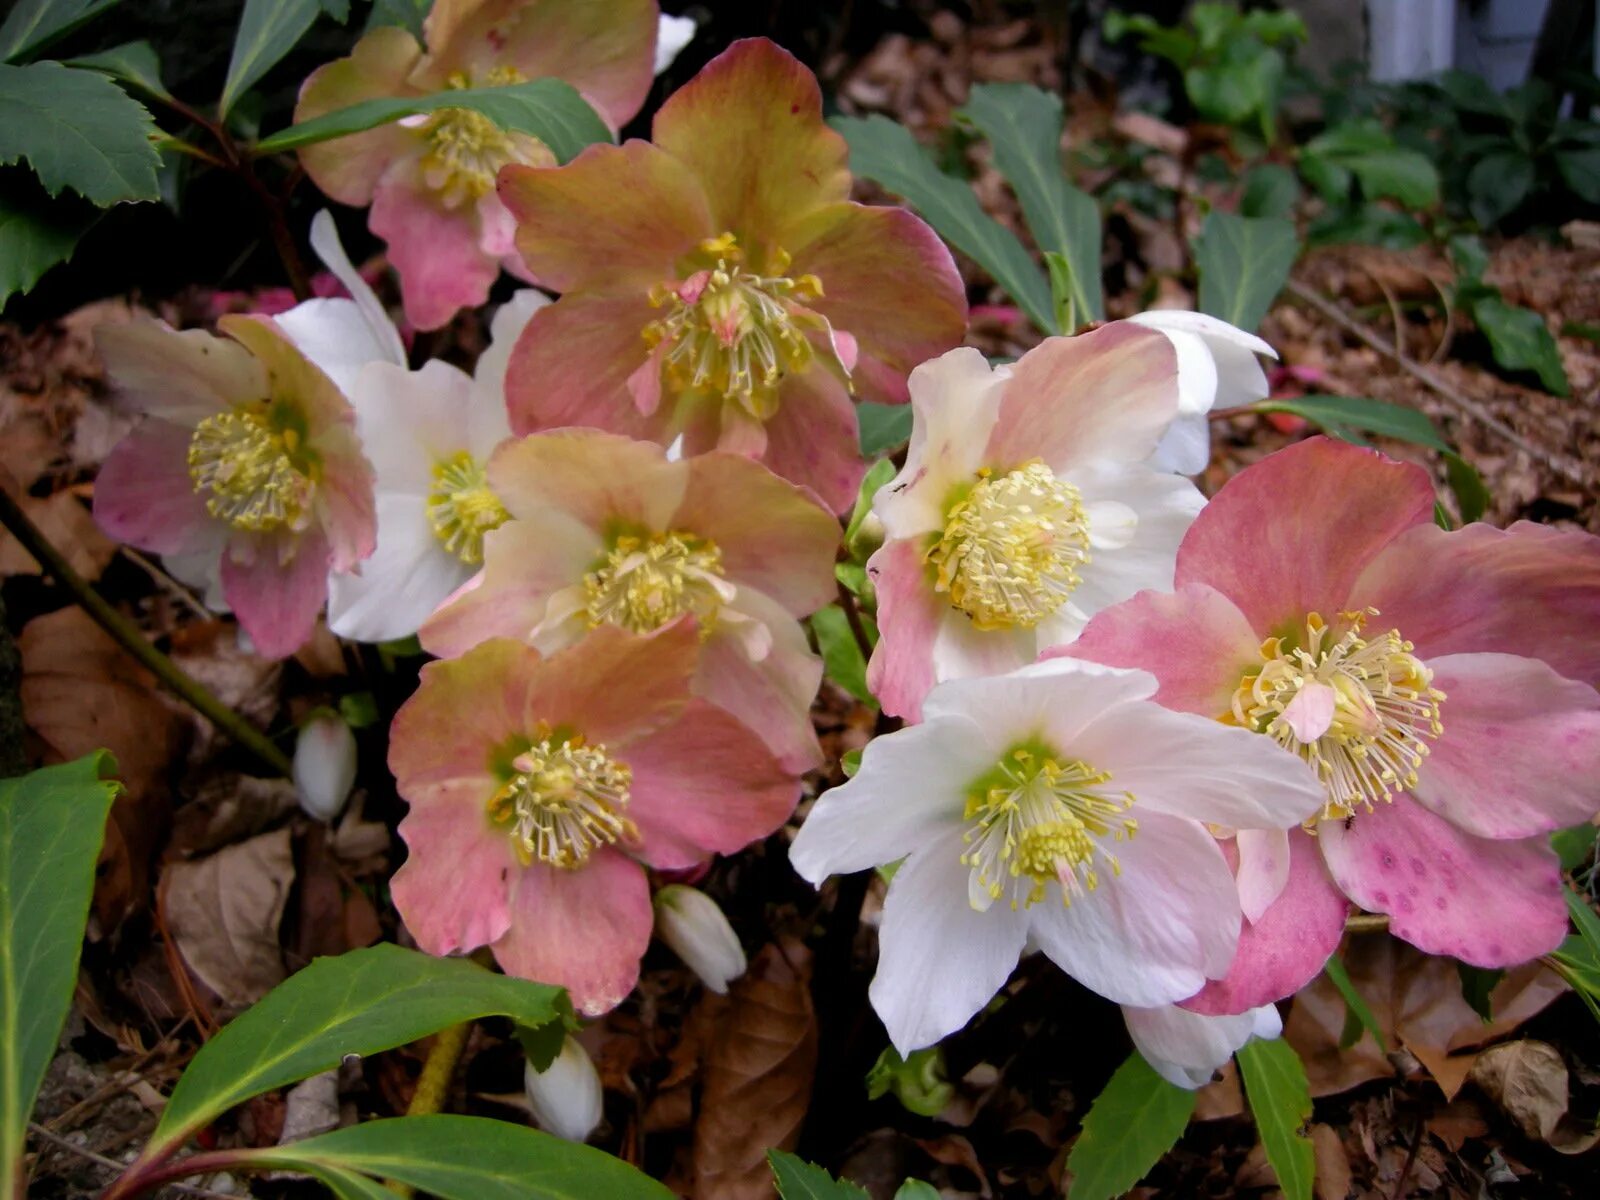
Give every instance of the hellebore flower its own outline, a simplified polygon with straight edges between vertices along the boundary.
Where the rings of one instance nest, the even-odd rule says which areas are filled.
[[[410,810],[398,828],[411,853],[391,882],[394,901],[420,948],[443,955],[488,944],[506,973],[566,987],[579,1011],[593,1016],[617,1005],[633,986],[654,924],[645,866],[670,870],[698,865],[718,853],[732,853],[783,825],[798,799],[798,777],[781,769],[758,737],[729,714],[690,694],[700,645],[694,622],[682,622],[649,638],[608,627],[596,629],[575,647],[546,657],[518,641],[494,638],[458,658],[424,665],[419,688],[394,717],[388,762]]]
[[[388,256],[400,277],[407,319],[420,330],[442,327],[460,308],[482,305],[502,266],[527,277],[512,245],[513,222],[494,194],[496,172],[507,163],[554,164],[549,148],[532,135],[506,132],[474,109],[446,108],[299,150],[305,171],[325,194],[341,203],[371,207],[369,227],[388,244]],[[636,114],[650,87],[659,18],[655,0],[441,0],[424,21],[425,50],[407,30],[386,25],[366,33],[349,56],[318,68],[303,84],[294,118],[301,122],[369,99],[428,95],[455,89],[505,85],[552,75],[569,83],[615,128]]]
[[[309,638],[327,593],[328,572],[351,570],[373,551],[375,532],[372,471],[360,448],[351,408],[332,380],[297,349],[273,318],[225,316],[218,322],[227,339],[198,330],[179,332],[154,319],[97,328],[96,341],[116,389],[146,418],[110,453],[96,482],[94,517],[112,537],[163,555],[176,575],[211,590],[216,584],[260,654],[274,658],[289,655]]]
[[[336,817],[347,801],[357,774],[357,744],[349,726],[338,714],[322,709],[306,720],[297,734],[292,767],[294,785],[301,807],[312,816],[327,823]]]
[[[1152,703],[1156,682],[1149,674],[1061,660],[1030,666],[1004,676],[940,683],[923,704],[924,722],[869,742],[855,777],[820,797],[791,848],[792,865],[810,882],[906,858],[890,882],[880,933],[880,961],[869,996],[902,1057],[957,1030],[995,994],[1030,941],[1083,985],[1120,1004],[1152,1008],[1187,998],[1228,969],[1240,934],[1240,899],[1225,857],[1202,821],[1243,829],[1288,827],[1306,818],[1323,800],[1313,772],[1241,730]]]
[[[744,974],[748,964],[743,949],[721,908],[705,893],[687,885],[671,884],[658,890],[654,899],[657,934],[696,974],[708,989],[718,994],[726,994],[730,981]]]
[[[535,281],[565,294],[530,324],[514,352],[509,398],[513,428],[521,433],[583,424],[669,444],[682,435],[686,455],[718,447],[760,458],[781,476],[813,488],[835,512],[852,503],[862,474],[851,390],[865,400],[904,402],[906,374],[914,364],[959,342],[966,326],[964,291],[948,250],[927,226],[905,210],[850,203],[846,143],[822,121],[820,90],[811,72],[771,42],[738,41],[668,99],[654,117],[653,141],[591,146],[565,167],[510,166],[500,174],[500,196],[517,220],[516,245]]]
[[[1186,1005],[1200,1012],[1238,1012],[1291,993],[1315,974],[1339,941],[1348,899],[1390,917],[1390,931],[1423,950],[1491,969],[1533,959],[1561,942],[1567,922],[1558,863],[1545,838],[1549,831],[1587,820],[1597,808],[1593,782],[1600,763],[1600,539],[1520,522],[1504,532],[1478,523],[1447,533],[1433,522],[1434,493],[1426,471],[1344,443],[1316,437],[1276,453],[1230,480],[1199,517],[1179,550],[1175,594],[1147,592],[1096,616],[1077,643],[1055,653],[1149,671],[1160,680],[1160,703],[1256,732],[1312,767],[1326,791],[1313,831],[1290,834],[1283,894],[1244,933],[1233,972]]]
[[[1178,1087],[1193,1090],[1208,1084],[1233,1054],[1253,1038],[1272,1041],[1282,1034],[1282,1022],[1275,1006],[1268,1004],[1235,1015],[1207,1016],[1173,1005],[1156,1008],[1122,1008],[1126,1026],[1138,1051],[1158,1074]]]
[[[915,720],[921,699],[937,681],[1006,671],[1033,661],[1043,648],[1071,641],[1094,612],[1149,587],[1169,587],[1178,543],[1205,501],[1191,482],[1144,463],[1179,410],[1177,358],[1166,336],[1122,321],[1079,337],[1047,339],[1009,367],[992,368],[978,351],[964,347],[918,367],[910,376],[914,419],[905,466],[873,499],[887,539],[867,564],[877,588],[880,639],[869,664],[868,682],[887,712]]]
[[[817,610],[834,594],[833,563],[839,524],[805,492],[742,456],[720,451],[673,461],[660,446],[589,429],[566,429],[506,443],[489,461],[487,481],[513,519],[484,537],[484,570],[422,626],[421,640],[430,654],[455,656],[488,637],[518,637],[547,652],[571,645],[601,625],[646,635],[692,616],[703,644],[694,690],[757,730],[783,762],[798,773],[820,764],[822,757],[808,713],[823,670],[796,618]]]
[[[603,1115],[603,1091],[594,1063],[578,1041],[569,1034],[564,1039],[561,1050],[544,1071],[536,1071],[530,1062],[525,1068],[525,1093],[534,1119],[542,1130],[564,1140],[580,1143],[587,1141],[599,1125]]]

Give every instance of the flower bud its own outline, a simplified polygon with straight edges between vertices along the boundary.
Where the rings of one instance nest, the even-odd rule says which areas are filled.
[[[525,1068],[525,1090],[534,1119],[545,1132],[569,1141],[584,1142],[594,1132],[602,1118],[602,1089],[598,1074],[590,1057],[574,1038],[568,1034],[564,1040],[561,1051],[543,1072],[535,1071],[531,1063]]]
[[[743,974],[748,963],[738,939],[717,903],[698,889],[674,883],[662,888],[655,895],[657,934],[700,978],[709,989],[719,994],[726,993],[729,981]]]
[[[353,733],[343,719],[328,710],[319,710],[302,725],[297,738],[293,760],[293,779],[301,806],[309,814],[323,821],[331,821],[343,807],[351,791],[357,771],[357,747]]]

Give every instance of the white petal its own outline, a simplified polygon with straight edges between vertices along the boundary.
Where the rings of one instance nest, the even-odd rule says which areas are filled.
[[[654,64],[654,74],[659,75],[667,69],[694,37],[696,30],[696,23],[691,17],[660,14]]]
[[[1155,470],[1183,475],[1199,475],[1209,465],[1211,444],[1210,423],[1206,416],[1192,415],[1181,415],[1172,422],[1145,464]]]
[[[1022,629],[979,630],[962,611],[951,608],[944,613],[935,637],[932,652],[936,682],[1002,674],[1030,663],[1038,656],[1033,631]]]
[[[338,714],[323,710],[308,719],[297,734],[292,767],[293,780],[301,807],[316,819],[327,822],[336,817],[348,798],[357,773],[357,744],[349,726]]]
[[[1238,831],[1235,840],[1239,861],[1236,877],[1243,915],[1252,924],[1257,922],[1282,892],[1288,880],[1290,861],[1288,834],[1285,830],[1266,830],[1244,829]]]
[[[1277,1037],[1277,1033],[1257,1033],[1258,1028],[1282,1027],[1272,1004],[1231,1016],[1204,1016],[1170,1004],[1159,1008],[1123,1008],[1123,1015],[1134,1044],[1146,1061],[1162,1076],[1178,1086],[1192,1089],[1204,1085],[1252,1036]]]
[[[398,330],[376,295],[350,261],[338,237],[336,225],[329,210],[321,210],[312,218],[309,243],[327,268],[342,283],[361,312],[368,327],[370,340],[380,350],[382,359],[402,367],[408,365],[408,358]]]
[[[1279,356],[1270,345],[1262,339],[1218,318],[1189,310],[1171,309],[1149,310],[1128,319],[1165,332],[1182,331],[1198,335],[1213,346],[1230,344],[1243,349],[1253,355],[1259,354],[1275,359]]]
[[[510,356],[521,334],[538,310],[551,303],[551,297],[536,289],[526,288],[517,291],[497,309],[490,325],[490,342],[477,361],[473,374],[475,396],[473,408],[499,412],[504,429],[494,440],[499,441],[510,433],[509,424],[505,417],[505,382]]]
[[[307,359],[324,372],[347,398],[353,396],[360,373],[370,363],[379,363],[400,369],[388,359],[384,347],[373,338],[368,320],[353,301],[342,298],[318,298],[305,301],[276,317],[275,321],[294,345]]]
[[[544,1072],[535,1072],[530,1064],[525,1069],[525,1089],[533,1117],[542,1130],[556,1137],[579,1143],[586,1141],[598,1126],[603,1116],[603,1096],[601,1083],[595,1065],[573,1036],[567,1035],[560,1052]]]
[[[458,368],[435,359],[414,372],[385,363],[370,364],[359,373],[351,399],[364,451],[374,468],[376,492],[426,496],[433,485],[433,469],[438,462],[469,449],[466,416],[473,402],[472,380]]]
[[[446,597],[467,580],[473,569],[443,548],[427,519],[425,498],[413,495],[380,493],[376,498],[377,544],[374,553],[361,564],[361,574],[333,573],[329,578],[328,626],[339,636],[362,642],[381,642],[411,636]]]
[[[1218,394],[1218,373],[1216,364],[1207,342],[1195,334],[1172,328],[1162,328],[1161,331],[1171,342],[1178,361],[1179,414],[1183,416],[1207,415],[1214,405]]]
[[[1069,479],[1079,489],[1090,523],[1091,540],[1095,538],[1094,525],[1096,514],[1110,515],[1114,524],[1104,549],[1091,545],[1090,560],[1080,568],[1081,582],[1068,601],[1088,617],[1145,589],[1170,590],[1173,586],[1178,546],[1206,501],[1191,481],[1141,465],[1102,462],[1081,469]],[[1130,535],[1128,512],[1134,513]]]

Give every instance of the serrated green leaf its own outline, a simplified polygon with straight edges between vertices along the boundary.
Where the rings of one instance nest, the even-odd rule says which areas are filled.
[[[1504,969],[1484,969],[1457,960],[1456,965],[1463,998],[1486,1024],[1492,1022],[1492,992],[1505,976]]]
[[[65,61],[67,66],[98,71],[139,88],[147,93],[163,98],[169,96],[161,80],[161,65],[158,53],[148,41],[141,40],[122,44],[109,50]]]
[[[1078,325],[1105,318],[1101,280],[1101,217],[1094,199],[1067,181],[1061,161],[1060,144],[1064,117],[1060,98],[1031,85],[1000,83],[975,85],[962,112],[991,142],[997,169],[1016,193],[1033,239],[1041,251],[1059,254],[1066,263],[1072,305]]]
[[[218,106],[218,116],[224,119],[242,94],[260,79],[294,47],[316,20],[321,10],[318,0],[246,0],[234,42],[229,67]]]
[[[815,612],[810,619],[824,663],[826,677],[869,706],[876,707],[876,701],[866,685],[866,661],[851,629],[846,615],[838,604],[831,604]],[[870,639],[873,633],[865,616],[861,619]]]
[[[1293,1047],[1281,1039],[1253,1039],[1235,1053],[1249,1106],[1268,1158],[1287,1200],[1311,1200],[1314,1175],[1314,1151],[1310,1140],[1300,1131],[1313,1112],[1305,1069]]]
[[[148,112],[104,75],[94,71],[69,69],[51,61],[20,67],[0,64],[0,166],[25,159],[52,197],[69,188],[101,207],[125,200],[151,200],[159,198],[156,170],[160,158],[151,140],[158,132]]]
[[[443,108],[469,108],[483,114],[503,130],[530,134],[541,139],[562,164],[592,143],[610,141],[611,135],[604,122],[569,84],[554,78],[541,78],[506,86],[452,90],[422,96],[372,99],[299,123],[261,141],[253,151],[261,156],[354,134],[407,116]]]
[[[1557,345],[1542,316],[1532,310],[1507,303],[1497,295],[1478,298],[1471,306],[1472,316],[1489,340],[1495,362],[1506,370],[1535,372],[1546,391],[1565,398],[1569,393],[1569,384]]]
[[[875,115],[866,118],[836,117],[830,123],[849,143],[851,170],[904,198],[942,238],[977,262],[1010,295],[1042,333],[1056,333],[1048,282],[1017,237],[984,212],[968,184],[941,173],[907,128],[883,116]]]
[[[70,258],[80,238],[100,217],[99,211],[84,201],[75,201],[68,198],[51,202],[32,180],[27,180],[0,193],[0,310],[14,294],[26,294],[44,273],[57,264]]]
[[[1196,265],[1200,275],[1200,311],[1224,320],[1248,332],[1254,332],[1289,277],[1289,273],[1301,249],[1293,223],[1277,218],[1252,219],[1215,211],[1207,217],[1194,248]]]
[[[1067,1167],[1073,1178],[1067,1193],[1068,1200],[1111,1200],[1130,1190],[1178,1142],[1195,1108],[1195,1093],[1166,1081],[1136,1052],[1114,1073],[1085,1116],[1082,1131],[1069,1156]]]
[[[1388,1055],[1388,1050],[1382,1031],[1365,999],[1355,987],[1338,955],[1334,954],[1325,965],[1324,971],[1340,993],[1345,1003],[1348,1015],[1356,1024],[1358,1033],[1363,1029],[1369,1032],[1381,1053]],[[1354,1044],[1354,1039],[1348,1042],[1341,1036],[1340,1048],[1345,1049]]]
[[[769,1149],[767,1155],[774,1177],[777,1190],[782,1200],[868,1200],[868,1192],[853,1183],[839,1181],[826,1171],[793,1155],[777,1149]]]
[[[567,1008],[564,993],[558,988],[495,974],[467,960],[441,958],[385,944],[314,961],[244,1012],[202,1047],[173,1090],[146,1151],[147,1155],[171,1146],[236,1104],[268,1090],[337,1066],[347,1055],[368,1055],[409,1043],[456,1023],[492,1015],[504,1015],[531,1028],[562,1018]]]
[[[0,62],[17,62],[27,59],[119,2],[119,0],[18,0],[0,27]]]
[[[910,437],[913,413],[910,404],[882,404],[874,402],[861,402],[856,406],[861,450],[864,457],[872,458],[890,451],[905,443]]]
[[[1317,395],[1309,395],[1295,398],[1260,402],[1255,407],[1262,411],[1275,411],[1296,414],[1328,430],[1358,430],[1409,442],[1447,453],[1450,448],[1426,414],[1414,409],[1371,398]]]
[[[116,770],[110,754],[98,751],[69,763],[40,769],[22,777],[0,780],[0,1200],[20,1197],[21,1163],[27,1120],[71,1002],[104,826],[119,785],[103,778]]]
[[[673,1193],[635,1168],[599,1150],[506,1122],[478,1117],[440,1114],[370,1121],[285,1145],[247,1152],[249,1165],[306,1171],[331,1183],[330,1175],[365,1176],[397,1181],[446,1200],[673,1200]]]

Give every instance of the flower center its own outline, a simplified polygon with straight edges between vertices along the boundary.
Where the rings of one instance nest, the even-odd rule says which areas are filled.
[[[468,565],[482,562],[484,535],[509,520],[509,514],[489,487],[484,467],[465,450],[436,463],[433,472],[433,483],[426,505],[428,518],[435,534],[447,550]]]
[[[732,233],[703,242],[699,250],[716,264],[694,272],[677,284],[656,286],[649,295],[652,306],[669,310],[644,328],[645,341],[653,349],[664,344],[663,383],[672,393],[699,392],[737,404],[763,422],[777,412],[777,388],[785,375],[806,368],[815,354],[802,326],[827,327],[824,321],[802,308],[805,303],[823,296],[822,283],[812,274],[794,280],[783,274],[790,260],[781,249],[774,253],[774,275],[761,275],[744,269],[744,255]]]
[[[590,628],[609,623],[637,633],[650,632],[690,612],[707,628],[722,604],[733,597],[732,589],[724,582],[720,553],[715,544],[686,533],[674,532],[662,534],[620,537],[601,565],[584,577],[586,607]]]
[[[637,836],[635,825],[623,815],[630,800],[631,770],[608,756],[602,746],[585,744],[581,736],[555,737],[542,726],[534,743],[512,760],[512,775],[489,802],[491,819],[505,826],[518,857],[525,866],[537,861],[565,869],[580,868],[597,848]]]
[[[950,508],[944,530],[924,557],[937,570],[936,589],[948,593],[952,604],[967,614],[978,629],[1031,628],[1057,610],[1080,583],[1078,568],[1090,561],[1088,520],[1077,489],[1038,461],[996,477],[986,468],[967,494]]]
[[[187,451],[188,468],[195,492],[204,496],[207,511],[238,529],[266,533],[284,526],[297,531],[306,528],[315,484],[298,452],[301,440],[297,431],[274,421],[265,402],[242,405],[231,411],[207,417],[196,426]]]
[[[420,130],[429,145],[419,161],[426,184],[440,194],[446,206],[452,209],[479,199],[492,191],[500,168],[511,162],[536,162],[541,143],[530,136],[514,138],[481,113],[467,108],[441,108],[420,122]],[[500,86],[523,82],[526,78],[513,67],[495,67],[478,86]],[[452,73],[446,86],[451,89],[464,89],[475,85],[463,72]]]
[[[1266,734],[1313,766],[1328,792],[1323,820],[1345,819],[1416,787],[1418,767],[1429,753],[1428,742],[1441,735],[1440,706],[1446,694],[1430,686],[1433,673],[1412,654],[1414,647],[1394,629],[1367,639],[1361,629],[1377,609],[1340,614],[1349,627],[1336,639],[1319,613],[1306,616],[1304,644],[1291,646],[1284,638],[1270,638],[1261,645],[1263,667],[1242,677],[1233,700],[1231,718],[1243,726]]]
[[[1097,856],[1120,875],[1120,862],[1106,847],[1105,840],[1124,841],[1136,833],[1137,820],[1124,815],[1135,801],[1130,793],[1110,794],[1104,787],[1112,777],[1078,760],[1057,758],[1048,747],[1031,743],[1015,747],[969,788],[964,817],[971,823],[963,838],[968,847],[960,861],[970,868],[969,898],[974,908],[985,912],[994,901],[1009,893],[1011,908],[1026,907],[1041,901],[1051,880],[1060,883],[1063,903],[1098,886]]]

